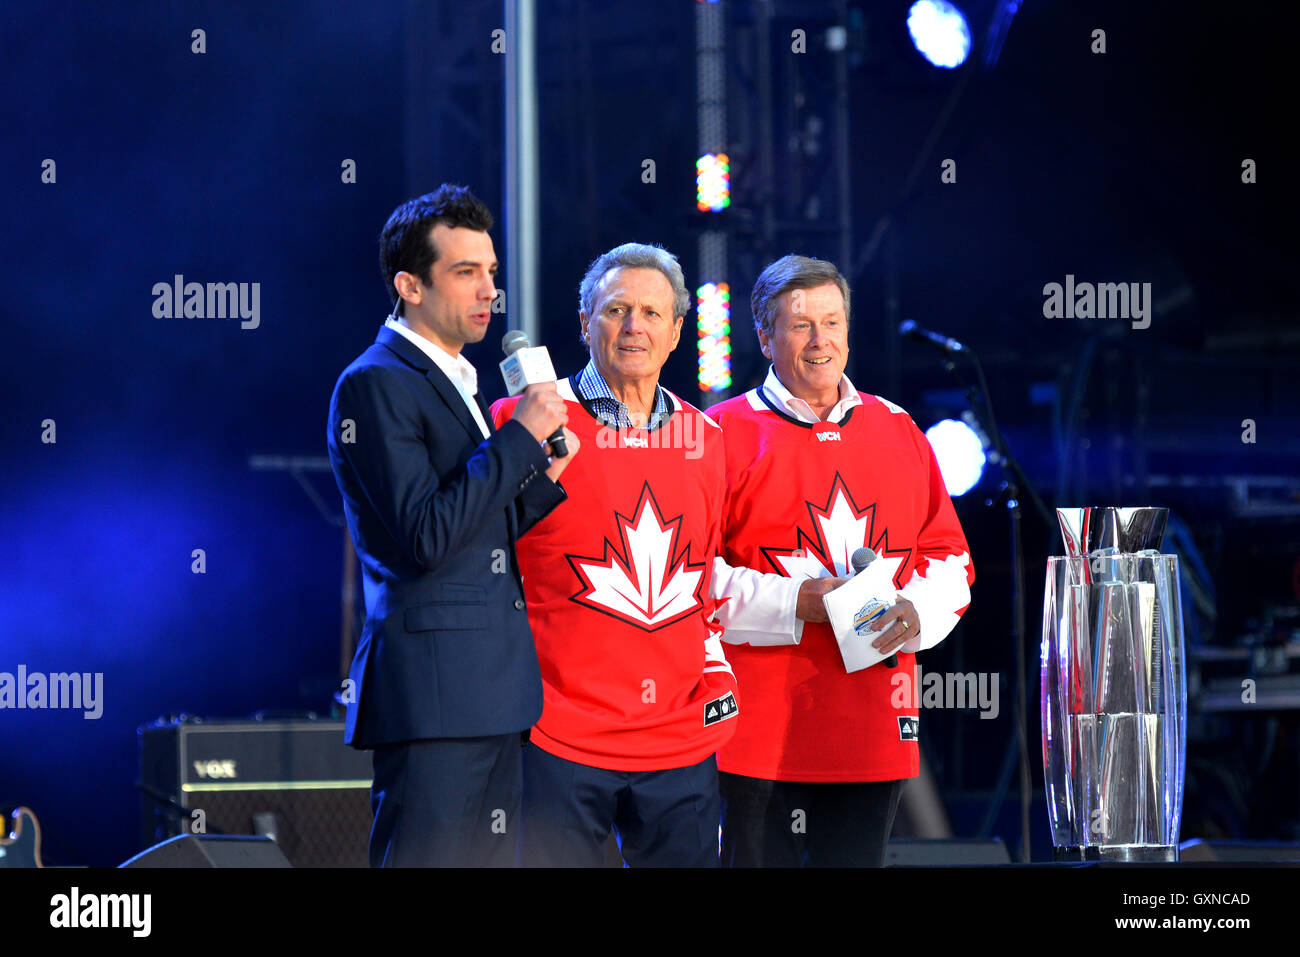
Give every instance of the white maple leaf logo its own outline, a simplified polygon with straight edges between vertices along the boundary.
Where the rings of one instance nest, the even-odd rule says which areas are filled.
[[[605,539],[605,555],[599,559],[565,556],[582,582],[584,587],[571,599],[651,631],[675,622],[701,608],[700,596],[706,565],[689,563],[689,542],[679,555],[677,548],[682,516],[665,522],[647,482],[643,488],[632,519],[616,512],[621,548]]]
[[[764,547],[760,549],[774,571],[791,578],[846,577],[852,575],[851,556],[856,549],[869,544],[878,554],[877,561],[887,562],[897,585],[898,572],[906,565],[911,549],[891,549],[888,542],[888,529],[883,529],[878,535],[874,528],[876,503],[859,510],[852,498],[842,477],[837,472],[824,507],[806,502],[813,534],[809,536],[801,525],[797,530],[797,542],[794,548],[774,548]]]

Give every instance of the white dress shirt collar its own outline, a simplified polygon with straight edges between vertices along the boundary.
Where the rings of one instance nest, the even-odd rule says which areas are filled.
[[[486,438],[488,430],[477,402],[472,398],[477,392],[477,372],[473,365],[462,355],[451,356],[439,346],[390,316],[385,322],[385,326],[410,341],[435,363],[462,395],[471,414]]]
[[[768,374],[762,388],[777,407],[803,422],[814,424],[822,420],[806,401],[793,395],[781,382],[775,372],[774,366],[770,366]],[[845,373],[841,378],[838,387],[839,400],[824,421],[839,423],[852,407],[863,404],[859,395]]]

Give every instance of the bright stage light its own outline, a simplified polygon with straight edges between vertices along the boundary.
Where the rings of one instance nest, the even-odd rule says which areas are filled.
[[[725,283],[707,283],[697,288],[698,356],[698,382],[701,391],[721,392],[731,387],[730,307],[729,285]]]
[[[699,210],[719,212],[730,205],[729,157],[722,153],[705,153],[696,162],[697,206]]]
[[[965,494],[980,481],[986,462],[986,457],[980,437],[965,422],[946,418],[934,424],[925,433],[935,453],[949,496],[956,497]]]
[[[917,51],[935,66],[948,69],[956,68],[966,61],[971,48],[971,33],[965,16],[960,9],[945,0],[918,0],[909,9],[907,21],[908,30]]]

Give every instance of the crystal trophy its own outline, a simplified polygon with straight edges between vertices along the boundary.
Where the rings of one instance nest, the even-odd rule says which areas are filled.
[[[1167,508],[1086,507],[1056,510],[1067,554],[1049,558],[1045,586],[1040,668],[1042,744],[1046,795],[1055,860],[1176,861],[1185,769],[1186,685],[1177,556],[1159,553],[1167,518]]]

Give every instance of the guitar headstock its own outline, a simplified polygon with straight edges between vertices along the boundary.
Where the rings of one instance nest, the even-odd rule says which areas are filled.
[[[43,867],[40,857],[40,826],[34,814],[26,807],[19,806],[11,808],[0,808],[4,815],[0,819],[0,868]]]

